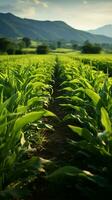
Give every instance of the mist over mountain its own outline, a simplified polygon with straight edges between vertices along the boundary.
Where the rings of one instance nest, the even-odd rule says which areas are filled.
[[[96,29],[90,30],[89,31],[90,33],[95,34],[104,35],[108,37],[112,37],[112,24],[108,24],[110,25],[105,25]]]
[[[0,37],[16,38],[23,37],[28,37],[32,39],[42,40],[51,41],[56,41],[60,40],[69,41],[74,40],[74,41],[82,43],[87,40],[94,43],[112,43],[112,38],[110,38],[106,36],[100,35],[96,35],[89,33],[85,31],[78,30],[73,28],[64,22],[62,21],[43,21],[28,19],[21,18],[14,15],[10,13],[0,13]]]

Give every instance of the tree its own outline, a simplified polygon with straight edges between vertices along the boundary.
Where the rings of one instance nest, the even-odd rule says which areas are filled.
[[[82,47],[82,49],[81,47],[82,53],[92,54],[96,54],[101,52],[101,47],[97,44],[92,44],[88,41],[86,41]]]
[[[25,47],[25,44],[23,40],[18,40],[17,42],[17,46],[20,50],[21,49]]]
[[[5,38],[0,38],[0,52],[2,53],[7,52],[8,48],[9,50],[10,45],[10,41]]]
[[[27,46],[27,48],[31,45],[31,41],[30,38],[25,37],[22,39],[25,45],[26,48]]]
[[[7,51],[8,54],[11,55],[15,54],[16,49],[12,46],[13,47],[8,48]]]
[[[56,46],[55,42],[51,42],[49,45],[49,48],[52,50],[56,50]]]
[[[39,45],[37,48],[36,52],[38,53],[36,54],[47,54],[49,51],[49,49],[47,45]]]
[[[102,49],[100,45],[96,44],[93,46],[93,54],[95,54],[100,53]]]
[[[57,44],[57,48],[61,48],[62,44],[61,41],[58,41]]]
[[[16,47],[15,43],[11,41],[6,38],[0,38],[0,53],[6,53],[11,54],[15,54]]]
[[[10,55],[15,54],[22,54],[23,53],[22,50],[21,45],[20,47],[19,43],[15,42],[12,41],[7,39],[8,38],[0,38],[0,53],[6,53]]]
[[[72,49],[74,50],[78,50],[78,45],[76,44],[72,44]]]

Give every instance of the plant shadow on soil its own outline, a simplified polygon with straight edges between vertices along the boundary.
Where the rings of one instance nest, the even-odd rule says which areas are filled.
[[[61,94],[60,91],[60,85],[59,81],[58,76],[59,75],[55,74],[55,82],[53,90],[54,92],[52,98],[52,100],[49,106],[48,110],[52,112],[58,116],[60,120],[54,119],[50,119],[50,124],[52,124],[54,128],[54,131],[50,130],[46,132],[47,137],[47,141],[44,146],[44,147],[41,151],[37,151],[38,156],[51,161],[51,165],[46,167],[46,170],[47,174],[43,174],[43,176],[40,175],[40,177],[30,186],[30,190],[32,187],[33,193],[32,197],[28,200],[40,199],[38,200],[72,200],[76,199],[87,200],[91,200],[96,199],[96,194],[92,194],[88,197],[87,193],[83,192],[81,193],[78,185],[78,181],[73,179],[74,180],[67,178],[63,184],[59,183],[54,183],[50,182],[45,179],[45,176],[53,172],[57,169],[64,166],[75,166],[81,168],[79,169],[84,169],[87,160],[83,159],[76,152],[70,144],[69,146],[69,140],[73,140],[72,139],[76,141],[80,139],[77,135],[72,132],[67,125],[68,123],[63,122],[63,119],[66,114],[65,110],[59,105],[61,100],[57,99]],[[90,192],[88,188],[89,183],[83,182],[82,187],[84,184],[84,190],[86,189]],[[90,185],[90,189],[91,191],[91,187],[95,192],[99,189],[94,185]],[[98,197],[99,198],[106,199],[108,191],[106,194]],[[71,120],[71,126],[73,124],[74,126],[74,120],[73,122]],[[103,191],[97,191],[100,195]]]
[[[68,138],[71,139],[79,139],[73,133],[62,120],[66,114],[64,110],[60,105],[59,107],[60,100],[56,99],[61,95],[60,91],[60,87],[59,78],[58,76],[55,72],[55,83],[53,89],[53,93],[52,100],[48,108],[48,110],[52,112],[58,116],[59,120],[57,119],[52,119],[50,120],[50,124],[52,124],[54,128],[54,131],[50,130],[46,132],[47,137],[47,141],[44,146],[44,147],[41,151],[37,151],[38,156],[51,161],[52,165],[47,168],[46,170],[48,174],[61,167],[68,165],[74,165],[74,155],[73,150],[68,143]],[[81,194],[80,195],[78,190],[75,190],[74,185],[74,183],[72,184],[65,183],[65,185],[55,184],[49,183],[49,182],[45,180],[44,175],[45,175],[44,173],[42,178],[42,176],[37,180],[30,186],[29,184],[30,190],[32,187],[33,193],[33,194],[30,200],[38,199],[41,200],[72,200],[78,197],[79,199],[83,199],[84,200],[84,198]]]

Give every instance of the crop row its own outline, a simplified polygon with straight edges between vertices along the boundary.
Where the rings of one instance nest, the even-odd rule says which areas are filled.
[[[112,76],[112,58],[109,56],[105,57],[107,56],[101,55],[99,56],[95,55],[97,56],[91,55],[87,55],[85,56],[76,56],[75,59],[78,60],[79,60],[85,64],[90,64],[88,65],[95,66],[96,68],[96,70],[100,70],[105,71],[103,72],[109,74],[109,76]]]
[[[58,70],[61,83],[60,86],[61,96],[57,97],[60,99],[60,109],[63,108],[66,114],[62,122],[72,130],[74,135],[74,139],[68,141],[71,148],[71,153],[73,158],[71,167],[66,165],[64,167],[60,168],[50,175],[49,179],[53,182],[60,181],[62,185],[67,185],[69,179],[69,188],[72,187],[72,192],[75,189],[81,192],[87,198],[94,199],[99,197],[103,198],[111,192],[112,188],[112,176],[111,178],[112,170],[111,166],[112,164],[112,77],[108,78],[107,74],[104,74],[104,72],[96,70],[90,65],[85,65],[79,61],[75,61],[69,57],[61,56],[58,59],[58,64],[59,68]]]
[[[48,185],[55,190],[57,186],[59,191],[64,188],[74,193],[77,191],[87,198],[94,199],[99,197],[103,197],[111,192],[112,188],[112,171],[111,167],[112,163],[112,78],[108,74],[104,66],[104,62],[100,60],[101,61],[100,66],[98,59],[94,62],[98,63],[94,65],[91,57],[91,63],[88,57],[80,58],[76,56],[74,60],[71,55],[67,56],[59,55],[56,59],[54,55],[43,56],[27,56],[6,56],[0,57],[0,152],[0,198],[5,199],[21,199],[22,191],[26,187],[27,183],[40,177],[41,172],[44,172],[43,165],[44,160],[35,156],[35,149],[39,148],[41,135],[48,129],[52,129],[52,127],[49,123],[48,117],[57,117],[52,112],[48,111],[49,105],[52,98],[54,84],[59,85],[60,83],[59,90],[55,93],[61,95],[56,97],[59,103],[56,107],[63,111],[64,116],[59,126],[65,125],[65,133],[68,126],[71,134],[72,132],[72,139],[68,139],[69,153],[72,157],[71,164],[64,163],[62,168],[59,164],[54,167],[52,166],[47,174],[44,178]],[[84,59],[89,61],[87,63]],[[96,68],[97,65],[101,67]],[[55,83],[54,80],[59,82]]]
[[[39,172],[42,168],[40,159],[34,156],[29,156],[34,149],[35,145],[39,144],[38,139],[39,131],[41,135],[41,132],[51,126],[43,121],[48,116],[55,117],[55,115],[47,110],[49,102],[51,98],[52,93],[53,75],[54,77],[55,60],[54,56],[40,56],[24,57],[17,57],[13,57],[9,61],[5,60],[1,63],[0,76],[0,153],[0,198],[5,199],[12,199],[12,196],[15,195],[14,191],[16,188],[16,195],[22,192],[17,192],[27,182],[35,178],[35,176],[38,176]]]

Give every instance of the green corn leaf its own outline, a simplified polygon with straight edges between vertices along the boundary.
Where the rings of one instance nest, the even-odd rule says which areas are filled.
[[[60,106],[69,108],[74,109],[76,110],[76,106],[75,106],[71,104],[59,104]]]
[[[75,176],[82,172],[81,170],[75,167],[69,166],[65,166],[63,167],[58,169],[49,175],[47,177],[48,180],[52,182],[52,181],[55,182],[59,183],[59,179],[61,181],[65,181],[63,180],[68,176],[72,176],[70,177]]]
[[[13,104],[14,106],[14,103],[18,96],[16,95],[18,94],[15,94],[13,95],[4,102],[0,104],[0,114],[2,112],[4,108],[8,108],[9,107],[10,108]]]
[[[19,105],[17,109],[17,113],[23,113],[27,112],[27,108],[28,107]]]
[[[104,186],[106,183],[105,179],[99,176],[96,176],[89,171],[79,169],[79,168],[71,166],[65,166],[63,167],[62,167],[58,169],[57,170],[46,177],[48,181],[53,182],[54,182],[59,185],[60,184],[67,183],[69,179],[69,181],[71,180],[72,182],[75,177],[75,180],[77,176],[79,179],[80,180],[88,180],[90,182],[96,183],[97,185]]]
[[[14,125],[14,131],[18,132],[20,130],[26,125],[33,122],[37,120],[40,120],[43,116],[45,112],[44,111],[41,111],[37,112],[32,112],[25,115],[20,118],[17,119]]]
[[[68,126],[72,131],[76,133],[80,136],[84,138],[89,141],[94,139],[92,133],[87,130],[89,129],[77,127],[76,126],[68,125]]]
[[[39,97],[34,97],[30,99],[29,99],[27,103],[28,106],[30,106],[39,101]]]
[[[46,110],[45,111],[43,116],[46,117],[54,117],[60,119],[57,117],[58,116],[53,113],[53,112]]]
[[[17,154],[13,153],[12,154],[6,157],[5,162],[7,163],[4,163],[8,166],[6,167],[12,167],[14,164],[16,159],[16,155]]]
[[[103,106],[101,109],[101,122],[107,132],[110,133],[112,132],[111,124],[108,113]]]
[[[74,92],[74,88],[73,90],[71,87],[67,87],[62,89],[59,91],[63,91]]]
[[[91,84],[86,80],[88,79],[83,78],[82,81],[83,82],[86,84],[84,85],[88,87],[88,89],[91,89],[92,91],[93,88]]]
[[[75,84],[80,83],[80,80],[76,79],[74,79],[70,81],[70,83]]]
[[[81,102],[83,103],[85,101],[77,96],[73,96],[72,95],[71,100]]]
[[[94,104],[96,106],[99,102],[101,98],[100,97],[97,93],[89,89],[85,89],[85,93],[89,96],[87,97],[90,97]]]

